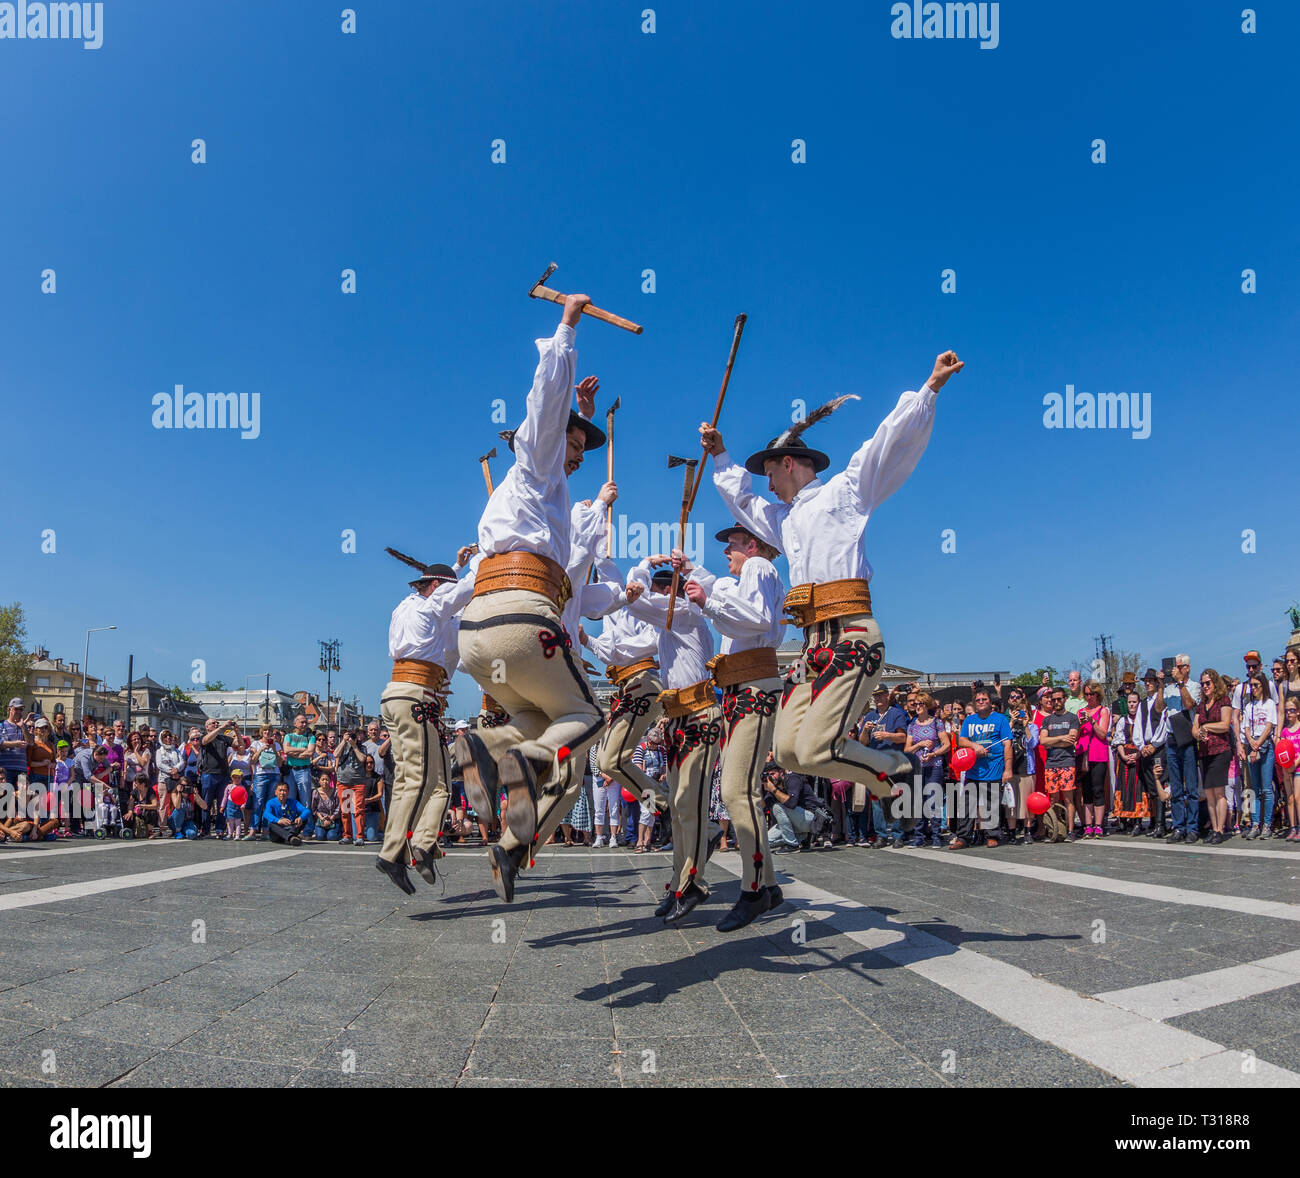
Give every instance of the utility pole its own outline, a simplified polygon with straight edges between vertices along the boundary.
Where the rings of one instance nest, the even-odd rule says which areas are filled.
[[[327,731],[330,725],[331,692],[332,672],[341,670],[339,655],[341,644],[338,639],[326,640],[317,640],[320,651],[319,669],[327,674],[326,721]]]
[[[1112,676],[1111,671],[1113,659],[1113,651],[1111,645],[1114,637],[1110,635],[1103,634],[1094,637],[1095,649],[1095,659],[1101,662],[1103,682],[1108,684]]]

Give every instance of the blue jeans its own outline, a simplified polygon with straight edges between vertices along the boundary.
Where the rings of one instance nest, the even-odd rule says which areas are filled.
[[[336,819],[332,825],[328,828],[316,826],[315,836],[318,840],[335,841],[339,840],[341,836],[341,823]]]
[[[310,805],[312,788],[309,766],[300,767],[286,766],[283,772],[283,780],[289,784],[291,798],[295,797],[310,812]],[[309,817],[300,833],[305,836],[314,835],[314,819]]]
[[[223,774],[201,774],[201,792],[203,800],[207,805],[207,809],[203,811],[202,824],[202,833],[209,833],[213,813],[219,801],[227,783],[227,777]]]
[[[1198,829],[1199,780],[1196,755],[1197,746],[1194,742],[1180,750],[1174,740],[1169,739],[1166,746],[1166,763],[1169,779],[1172,831],[1190,835],[1196,834]]]
[[[869,804],[862,811],[854,812],[851,807],[851,797],[846,806],[846,815],[849,831],[852,838],[859,841],[866,841],[870,836],[872,808]]]
[[[810,811],[798,807],[788,808],[779,804],[772,804],[772,814],[778,829],[774,832],[769,832],[769,843],[773,846],[785,846],[796,847],[800,845],[803,836],[811,830],[813,816]]]
[[[179,837],[184,834],[185,826],[193,820],[188,817],[184,807],[173,810],[168,817],[168,822],[174,836]]]
[[[261,832],[265,827],[264,812],[266,804],[273,793],[274,788],[278,781],[278,775],[266,775],[256,771],[253,777],[251,788],[253,811],[252,830]]]
[[[1266,831],[1272,828],[1275,800],[1273,779],[1274,763],[1274,745],[1270,739],[1259,751],[1259,760],[1255,762],[1246,762],[1250,786],[1255,795],[1255,800],[1253,820],[1255,826],[1262,826]]]

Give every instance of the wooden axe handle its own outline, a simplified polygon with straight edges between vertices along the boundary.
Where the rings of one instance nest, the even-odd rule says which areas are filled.
[[[588,303],[582,307],[582,313],[639,335],[643,332],[643,327],[625,318],[613,314]],[[566,295],[545,286],[537,286],[530,291],[530,296],[544,299],[556,303],[564,303]]]

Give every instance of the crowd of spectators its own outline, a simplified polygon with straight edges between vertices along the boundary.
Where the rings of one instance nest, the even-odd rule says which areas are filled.
[[[1249,651],[1240,679],[1207,667],[1194,676],[1190,656],[1180,654],[1162,669],[1126,674],[1115,692],[1072,671],[1064,684],[974,685],[967,700],[940,702],[921,686],[879,687],[854,736],[874,750],[902,752],[910,771],[892,778],[892,796],[875,799],[863,785],[787,772],[769,756],[761,778],[771,849],[775,854],[830,847],[987,847],[1125,836],[1218,844],[1229,838],[1300,840],[1300,654],[1289,650],[1264,671],[1257,651]],[[181,742],[168,731],[26,714],[17,698],[0,724],[0,788],[8,800],[0,812],[0,842],[115,835],[152,838],[342,842],[358,846],[381,839],[394,770],[389,734],[376,721],[358,730],[311,732],[301,715],[289,731],[264,726],[250,737],[231,722],[210,721]],[[645,851],[670,847],[668,812],[633,796],[597,770],[593,748],[583,791],[550,842]],[[460,769],[451,758],[446,842],[491,842],[504,827],[506,798],[492,815],[476,815],[466,802]],[[635,764],[657,783],[667,778],[666,721],[652,726],[634,753]],[[709,814],[718,827],[720,852],[736,848],[715,771]]]
[[[69,721],[61,712],[51,719],[29,712],[24,717],[22,699],[12,699],[0,728],[0,785],[9,787],[0,811],[0,841],[35,841],[97,836],[245,841],[266,839],[298,845],[304,840],[334,841],[360,845],[379,840],[394,770],[390,742],[379,723],[353,730],[312,733],[301,715],[288,731],[265,725],[249,736],[233,721],[208,720],[203,730],[192,728],[186,740],[143,724],[128,733],[123,722]]]

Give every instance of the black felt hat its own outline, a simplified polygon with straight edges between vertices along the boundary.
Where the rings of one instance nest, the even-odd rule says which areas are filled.
[[[385,551],[398,560],[419,571],[421,575],[408,583],[413,589],[435,581],[441,583],[455,582],[458,578],[455,570],[443,563],[425,564],[388,546]]]
[[[860,399],[855,395],[850,394],[835,398],[819,407],[801,421],[796,423],[771,440],[766,448],[750,456],[745,463],[745,467],[750,473],[761,475],[765,474],[764,463],[769,460],[777,460],[786,456],[801,458],[811,462],[816,472],[820,473],[829,466],[829,457],[824,453],[810,447],[801,440],[802,433],[811,426],[828,417],[849,400]]]
[[[585,437],[584,452],[589,452],[603,447],[607,441],[606,433],[590,421],[584,418],[574,410],[570,410],[569,420],[566,429],[577,427],[583,431]],[[514,437],[518,430],[505,430],[499,432],[499,436],[504,440],[512,453],[514,452]]]

